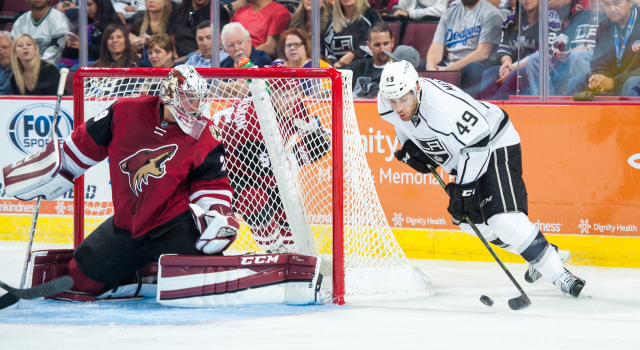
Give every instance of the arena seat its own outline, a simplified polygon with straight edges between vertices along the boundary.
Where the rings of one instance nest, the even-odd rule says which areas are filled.
[[[439,22],[409,22],[406,28],[402,45],[414,46],[419,53],[421,59],[424,59],[432,42],[438,23]]]
[[[391,36],[394,40],[394,42],[393,51],[399,44],[400,40],[400,36],[402,25],[402,23],[398,21],[393,21],[391,22],[385,22],[385,24],[387,24],[391,30]]]
[[[459,87],[460,85],[460,73],[459,69],[454,71],[418,71],[418,74],[422,77],[433,79],[435,79],[446,82]]]

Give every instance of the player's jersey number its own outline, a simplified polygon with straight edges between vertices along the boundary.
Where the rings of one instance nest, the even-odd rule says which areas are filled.
[[[478,118],[466,110],[465,112],[462,116],[462,120],[465,122],[464,124],[458,121],[456,124],[458,131],[460,135],[464,135],[466,133],[470,133],[470,129],[468,128],[475,126],[478,120]]]

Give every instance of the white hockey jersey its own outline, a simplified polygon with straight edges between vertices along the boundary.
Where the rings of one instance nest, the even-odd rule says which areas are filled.
[[[63,49],[64,49],[67,35],[71,28],[70,22],[65,14],[51,7],[43,18],[35,25],[30,10],[18,18],[14,24],[11,32],[14,38],[21,34],[28,34],[33,37],[39,49],[41,59],[45,60],[52,64],[58,63]]]
[[[419,78],[421,102],[416,115],[409,121],[402,121],[382,95],[378,94],[378,112],[384,120],[394,125],[397,136],[402,146],[409,138],[447,172],[451,174],[454,169],[457,174],[456,183],[462,184],[474,181],[486,172],[491,154],[495,149],[520,143],[519,135],[502,109],[492,104],[475,100],[456,86],[434,79]]]

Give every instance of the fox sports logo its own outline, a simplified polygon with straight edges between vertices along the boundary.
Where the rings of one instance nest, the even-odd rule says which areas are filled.
[[[11,117],[8,124],[8,137],[15,148],[23,154],[27,155],[36,153],[50,141],[50,133],[52,125],[53,116],[55,109],[55,104],[47,103],[36,103],[22,108]],[[56,138],[63,140],[72,132],[73,120],[70,114],[61,108],[59,112],[56,128]]]

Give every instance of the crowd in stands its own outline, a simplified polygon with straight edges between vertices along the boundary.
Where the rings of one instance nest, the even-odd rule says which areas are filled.
[[[319,0],[321,66],[352,71],[354,95],[358,98],[376,98],[381,71],[388,62],[406,60],[415,66],[421,75],[427,77],[448,72],[455,73],[458,85],[474,98],[504,100],[513,95],[538,95],[541,55],[549,56],[549,95],[572,95],[583,91],[620,96],[640,96],[640,27],[636,0],[549,0],[548,21],[549,37],[539,44],[539,0]],[[220,0],[220,8],[214,10],[221,23],[220,52],[213,52],[210,0],[87,0],[87,28],[79,28],[78,0],[17,0],[29,4],[23,13],[18,13],[9,30],[0,31],[0,95],[55,95],[61,68],[77,69],[79,65],[80,33],[86,30],[89,65],[101,67],[170,67],[181,64],[211,68],[212,55],[218,55],[221,68],[238,68],[241,59],[249,58],[255,66],[311,67],[311,40],[312,0],[300,0],[298,4],[271,0]],[[431,43],[429,49],[402,45],[404,35],[415,21],[429,21],[435,30],[433,35],[422,35],[421,40]],[[223,82],[229,91],[247,88],[241,83]]]

